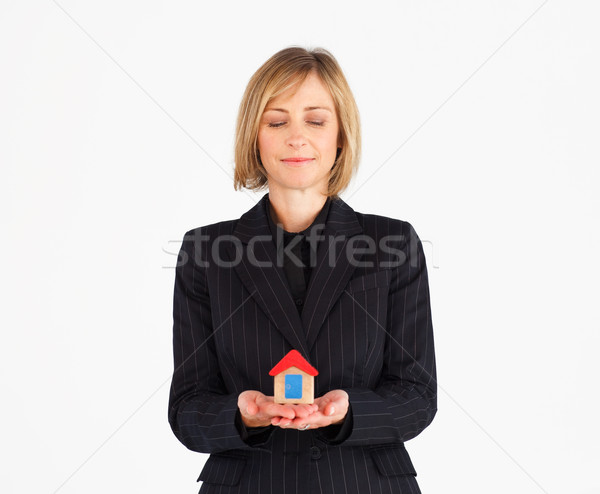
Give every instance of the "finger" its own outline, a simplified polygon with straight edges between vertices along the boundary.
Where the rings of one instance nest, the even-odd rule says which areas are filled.
[[[326,425],[321,419],[313,420],[311,417],[311,421],[307,421],[303,419],[296,419],[289,424],[289,428],[300,429],[304,429],[308,423],[310,429],[316,429],[322,427]]]
[[[286,427],[293,423],[291,419],[284,418],[281,418],[278,424],[281,427]]]
[[[270,404],[264,405],[260,408],[262,412],[269,417],[283,417],[291,419],[295,418],[295,411],[289,406],[272,403]]]
[[[278,416],[284,418],[290,419],[291,420],[295,418],[296,416],[295,410],[292,407],[283,405],[274,404],[268,408],[268,413],[273,416]]]
[[[295,415],[296,417],[305,418],[310,415],[315,411],[314,407],[311,405],[297,405],[294,410],[295,411]]]

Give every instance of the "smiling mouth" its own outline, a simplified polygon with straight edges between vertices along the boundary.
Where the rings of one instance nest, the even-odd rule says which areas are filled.
[[[294,165],[299,165],[304,164],[313,160],[314,160],[314,158],[302,157],[296,157],[292,158],[288,158],[280,160],[287,164]]]

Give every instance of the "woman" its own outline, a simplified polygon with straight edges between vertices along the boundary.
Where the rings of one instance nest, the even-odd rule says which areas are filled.
[[[201,492],[320,493],[420,493],[411,461],[403,444],[427,427],[436,413],[435,363],[427,273],[421,243],[409,222],[355,212],[339,197],[356,171],[360,153],[359,115],[351,92],[336,59],[326,50],[291,47],[274,54],[251,78],[241,102],[236,131],[235,188],[269,189],[259,202],[238,220],[225,221],[191,230],[184,236],[176,272],[174,296],[174,371],[169,400],[169,422],[177,438],[191,450],[211,454],[200,475]],[[274,403],[271,370],[292,349],[317,369],[314,403],[284,404]]]

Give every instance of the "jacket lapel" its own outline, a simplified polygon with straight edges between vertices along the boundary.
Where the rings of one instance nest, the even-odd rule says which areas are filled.
[[[258,203],[239,219],[232,234],[242,243],[242,255],[239,262],[233,263],[236,272],[257,303],[290,344],[307,358],[325,318],[341,294],[362,255],[355,249],[364,245],[355,247],[347,243],[350,237],[363,231],[359,223],[354,212],[345,202],[338,198],[332,200],[324,232],[325,238],[318,244],[316,264],[312,269],[301,318],[292,298],[283,267],[277,265],[277,254],[275,244],[272,238],[265,210],[265,203],[269,194],[265,194]],[[235,245],[228,244],[230,259],[236,259]]]
[[[357,219],[355,212],[341,198],[332,199],[324,233],[325,239],[318,244],[316,264],[312,269],[301,319],[306,336],[309,352],[315,343],[317,336],[328,314],[346,286],[361,258],[363,245],[354,246],[348,239],[362,232],[362,228]]]
[[[292,298],[283,267],[277,265],[277,254],[275,245],[273,241],[265,211],[265,203],[268,195],[266,193],[259,202],[239,219],[234,230],[233,235],[241,241],[243,250],[240,262],[234,263],[236,272],[257,303],[290,344],[308,359],[308,348],[305,335],[297,308]],[[236,259],[236,247],[229,243],[230,259]]]

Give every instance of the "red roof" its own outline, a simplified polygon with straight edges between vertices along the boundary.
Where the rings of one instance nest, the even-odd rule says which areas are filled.
[[[279,362],[269,373],[270,376],[274,376],[278,374],[292,366],[294,366],[312,376],[318,375],[318,371],[305,360],[300,353],[296,350],[292,350],[286,354]]]

